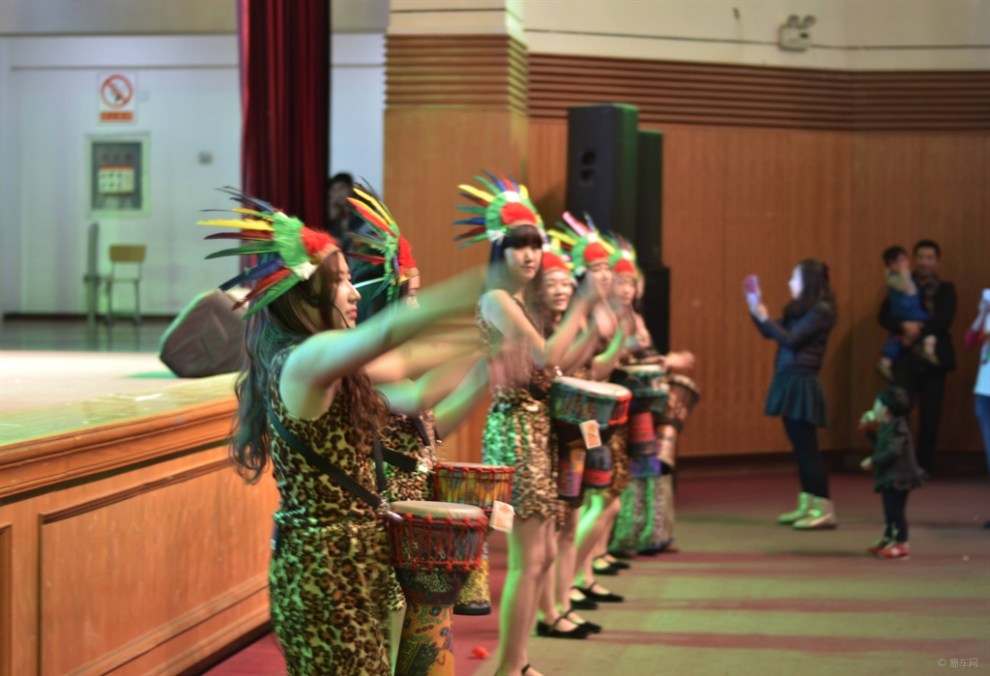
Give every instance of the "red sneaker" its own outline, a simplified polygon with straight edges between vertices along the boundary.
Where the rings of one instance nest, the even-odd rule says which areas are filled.
[[[893,544],[893,540],[885,537],[881,537],[871,546],[867,548],[867,552],[873,555],[877,555],[884,549]]]
[[[905,559],[910,557],[909,544],[905,542],[903,543],[894,543],[884,548],[878,552],[877,556],[886,559]]]

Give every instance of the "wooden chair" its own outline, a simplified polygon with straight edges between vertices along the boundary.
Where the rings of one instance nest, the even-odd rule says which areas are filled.
[[[140,323],[140,283],[142,275],[142,268],[146,255],[146,245],[110,245],[109,253],[111,264],[111,271],[106,280],[107,308],[106,320],[108,325],[112,323],[114,315],[113,310],[113,288],[115,283],[129,283],[133,285],[134,293],[134,307],[133,320],[136,325]]]

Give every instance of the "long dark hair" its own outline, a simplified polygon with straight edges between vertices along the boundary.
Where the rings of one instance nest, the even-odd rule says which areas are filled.
[[[541,249],[544,242],[540,231],[533,225],[521,225],[511,228],[502,240],[492,245],[484,290],[507,289],[510,285],[507,275],[504,254],[506,249],[531,247]],[[538,265],[536,274],[533,280],[526,284],[524,291],[524,302],[531,319],[536,325],[537,330],[542,334],[546,310],[541,291],[544,283],[542,265]]]
[[[836,313],[835,297],[830,284],[830,277],[828,265],[822,261],[810,258],[801,260],[797,265],[801,277],[803,289],[799,297],[793,300],[784,307],[784,319],[795,319],[802,316],[819,303],[827,303],[834,317]]]
[[[246,343],[247,357],[234,387],[238,401],[238,417],[235,423],[230,456],[243,476],[254,483],[267,468],[270,457],[270,439],[267,412],[272,383],[270,365],[280,351],[332,326],[332,314],[339,311],[334,304],[340,267],[340,254],[335,254],[327,257],[315,275],[297,285],[251,317],[246,326]],[[338,395],[350,401],[350,421],[355,443],[361,446],[371,442],[372,430],[386,418],[385,403],[362,370],[343,377]],[[320,319],[319,324],[314,323],[305,310],[306,305],[318,307]]]

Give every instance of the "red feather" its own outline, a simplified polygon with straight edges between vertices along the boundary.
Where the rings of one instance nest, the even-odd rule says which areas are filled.
[[[534,212],[520,202],[506,202],[500,210],[500,217],[504,225],[517,225],[528,224],[535,225],[538,220]]]
[[[259,280],[254,287],[241,302],[242,304],[255,298],[271,287],[287,277],[291,274],[291,270],[287,268],[281,268],[275,272]]]
[[[400,271],[401,272],[407,271],[417,267],[417,266],[413,253],[411,244],[405,238],[400,236],[398,244],[398,260]]]
[[[300,238],[304,246],[306,251],[311,257],[319,254],[329,248],[339,248],[335,239],[327,233],[304,226],[301,230]]]
[[[374,265],[379,265],[385,263],[385,257],[360,253],[354,251],[346,253],[347,257],[356,259],[366,261]]]

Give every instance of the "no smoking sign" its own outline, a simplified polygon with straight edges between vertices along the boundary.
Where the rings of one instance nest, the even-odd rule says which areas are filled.
[[[135,119],[137,82],[136,74],[123,72],[100,73],[98,79],[99,123],[133,123]]]

